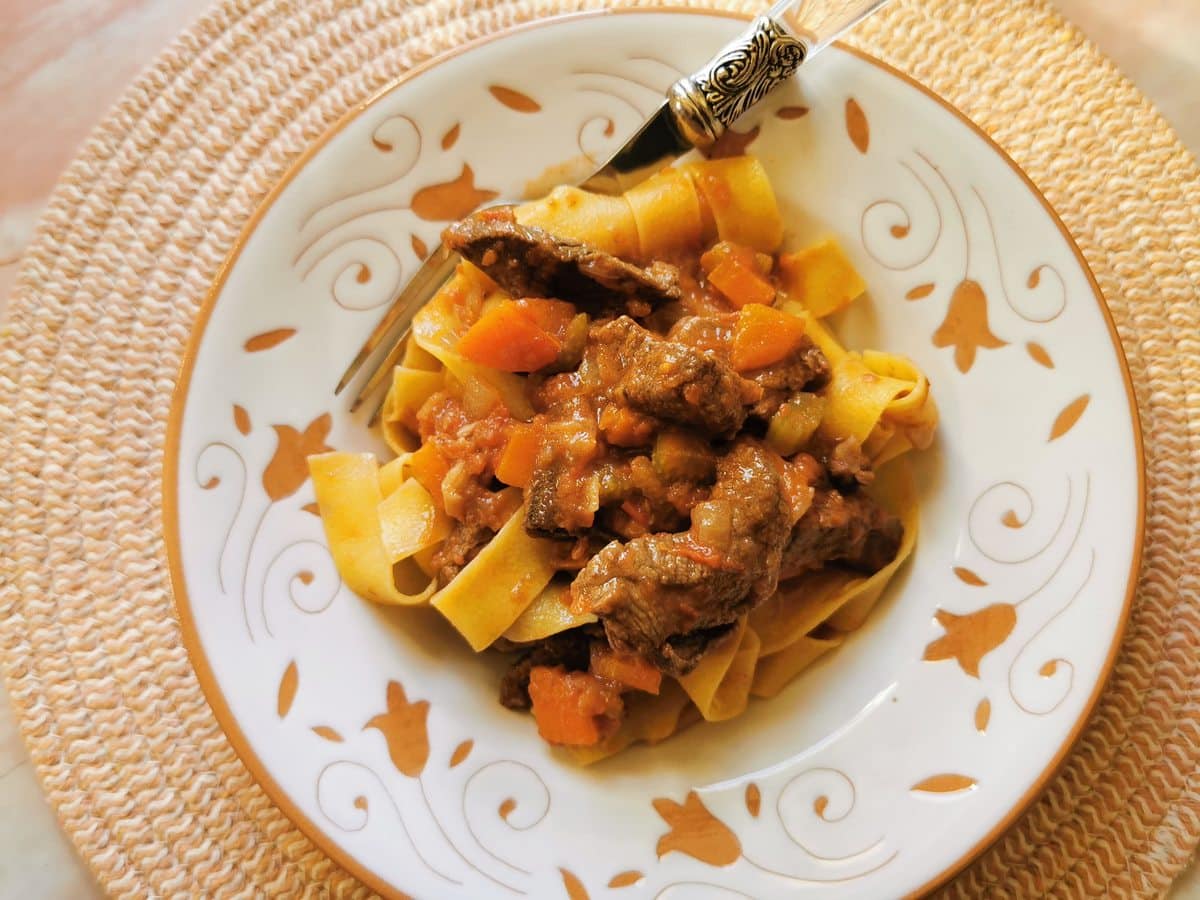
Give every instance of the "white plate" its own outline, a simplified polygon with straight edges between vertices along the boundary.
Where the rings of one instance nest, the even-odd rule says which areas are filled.
[[[837,326],[850,345],[908,353],[931,375],[943,416],[939,442],[918,460],[923,526],[915,557],[862,630],[778,697],[721,726],[697,726],[671,741],[580,771],[541,743],[531,720],[497,704],[498,661],[475,657],[433,612],[373,608],[340,585],[311,505],[305,453],[379,446],[331,389],[338,374],[443,224],[493,195],[514,196],[548,166],[609,150],[653,108],[665,87],[743,27],[729,18],[656,12],[562,19],[507,34],[423,68],[348,118],[292,171],[250,226],[201,316],[178,388],[168,446],[166,527],[177,600],[193,659],[215,711],[240,754],[277,802],[329,853],[383,893],[424,896],[765,896],[896,897],[945,879],[1005,828],[1047,780],[1082,725],[1112,661],[1130,596],[1142,532],[1140,445],[1124,361],[1099,292],[1060,222],[1016,166],[956,112],[893,71],[850,51],[831,49],[738,129],[762,128],[749,147],[770,169],[795,245],[832,233],[844,243],[872,290]]]

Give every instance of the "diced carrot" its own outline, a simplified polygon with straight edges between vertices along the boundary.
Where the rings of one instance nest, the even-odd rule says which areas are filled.
[[[509,426],[507,441],[496,464],[495,477],[505,484],[526,489],[531,481],[542,440],[542,429],[535,424],[515,423]]]
[[[457,350],[470,361],[505,372],[531,372],[542,368],[556,360],[561,346],[560,341],[544,329],[516,301],[504,301],[486,310],[459,341]]]
[[[759,304],[750,304],[741,309],[734,331],[730,360],[736,370],[743,372],[761,368],[781,360],[798,347],[805,332],[805,321],[793,315]]]
[[[569,327],[578,312],[573,304],[565,301],[548,299],[519,299],[514,301],[517,307],[528,316],[543,330],[555,338],[560,344],[565,341]]]
[[[700,257],[701,269],[707,274],[724,261],[733,260],[763,276],[769,275],[774,267],[774,258],[769,254],[757,251],[751,247],[730,241],[721,241],[714,245]]]
[[[829,239],[791,254],[780,256],[780,275],[785,292],[803,303],[814,316],[823,317],[843,309],[866,291],[866,284],[836,240]]]
[[[434,443],[427,442],[411,455],[408,463],[412,476],[433,497],[439,508],[444,509],[444,502],[442,494],[442,484],[451,466]]]
[[[720,291],[734,307],[740,308],[750,304],[764,304],[769,305],[774,302],[776,292],[773,286],[760,276],[756,270],[733,259],[727,259],[716,266],[708,275],[708,281]]]
[[[619,653],[597,641],[592,646],[589,672],[597,677],[618,683],[626,687],[657,695],[661,687],[662,673],[649,662],[635,655]]]
[[[751,269],[755,268],[756,254],[753,248],[727,241],[720,241],[700,256],[701,269],[706,273],[710,273],[720,264],[729,261],[733,261]]]
[[[529,692],[532,703],[532,710],[540,735],[549,743],[568,746],[592,746],[611,735],[619,725],[624,711],[618,686],[584,672],[567,672],[561,667],[536,666],[530,672]]]

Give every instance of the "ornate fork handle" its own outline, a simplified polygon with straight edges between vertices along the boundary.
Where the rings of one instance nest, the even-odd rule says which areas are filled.
[[[715,142],[732,123],[796,71],[807,56],[807,47],[770,16],[757,17],[748,31],[719,53],[705,68],[675,83],[669,91],[669,102],[681,135],[698,147],[705,148]]]
[[[679,135],[700,149],[710,147],[733,122],[794,73],[806,59],[843,31],[881,6],[887,0],[780,0],[768,13],[755,19],[748,30],[724,48],[699,71],[674,83],[668,94],[669,107]]]

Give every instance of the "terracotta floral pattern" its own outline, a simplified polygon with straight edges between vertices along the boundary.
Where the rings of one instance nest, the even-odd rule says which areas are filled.
[[[393,681],[386,686],[387,711],[374,717],[367,722],[363,729],[377,729],[385,738],[391,760],[396,769],[411,778],[419,777],[424,770],[430,754],[427,724],[429,701],[408,702],[403,686]]]
[[[255,335],[247,339],[243,344],[243,348],[246,352],[255,353],[271,349],[295,336],[296,328],[278,328],[270,331]]]
[[[327,412],[313,420],[302,431],[290,425],[273,425],[277,440],[276,450],[262,474],[262,485],[268,497],[274,502],[292,496],[309,478],[307,460],[308,456],[333,450],[326,442],[332,425],[332,417]]]
[[[415,214],[424,220],[448,222],[459,219],[498,196],[498,191],[476,188],[475,175],[470,165],[464,163],[458,178],[421,188],[412,197],[411,208]]]
[[[869,151],[870,141],[870,129],[868,120],[864,111],[858,100],[852,97],[846,100],[845,113],[846,129],[852,143],[859,152],[865,155]]]
[[[713,866],[726,866],[736,861],[741,856],[741,844],[736,835],[709,811],[694,790],[687,794],[683,805],[664,797],[655,799],[652,805],[671,829],[657,841],[656,852],[660,858],[670,852],[677,851]]]
[[[924,651],[924,659],[930,661],[954,659],[966,674],[978,679],[980,663],[985,656],[1005,641],[1016,625],[1017,615],[1015,607],[1010,604],[995,604],[970,614],[961,615],[942,610],[936,611],[936,620],[945,630],[945,635],[929,644]]]
[[[979,348],[994,349],[1006,346],[1007,342],[993,335],[988,322],[987,297],[979,283],[969,279],[959,284],[953,293],[944,321],[934,334],[933,342],[936,347],[954,347],[956,367],[963,373],[969,372],[973,365]]]

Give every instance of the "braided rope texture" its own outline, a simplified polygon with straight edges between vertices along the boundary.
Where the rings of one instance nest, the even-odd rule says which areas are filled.
[[[252,779],[219,729],[188,662],[173,608],[161,529],[161,468],[171,392],[195,313],[247,219],[294,159],[342,115],[406,69],[448,48],[518,22],[603,4],[595,0],[224,0],[176,41],[127,92],[64,174],[25,257],[0,355],[0,654],[26,742],[61,824],[113,897],[204,896],[364,897],[370,892],[299,833]],[[1077,240],[1110,303],[1131,367],[1147,442],[1147,527],[1144,565],[1127,636],[1093,720],[1048,790],[1015,827],[946,889],[946,897],[1144,897],[1164,894],[1200,840],[1200,599],[1200,493],[1194,489],[1200,454],[1200,171],[1145,99],[1041,0],[899,0],[857,32],[854,42],[923,82],[985,128],[1040,185]],[[757,12],[750,0],[718,0],[728,8]]]

